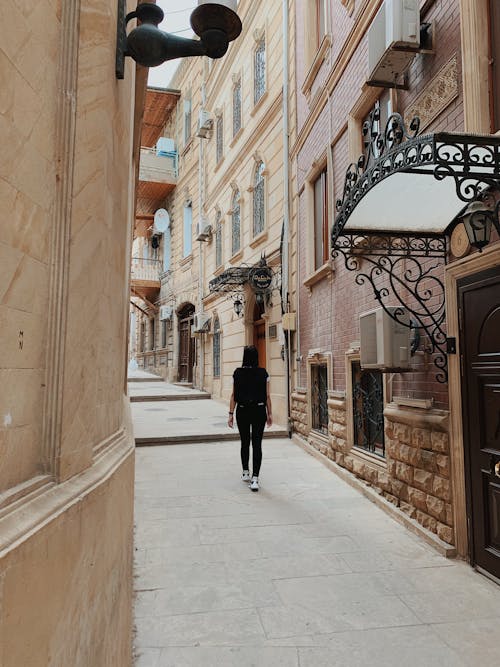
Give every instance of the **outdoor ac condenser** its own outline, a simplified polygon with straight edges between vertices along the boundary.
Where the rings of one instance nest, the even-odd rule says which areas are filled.
[[[210,132],[213,125],[213,121],[208,111],[201,109],[199,113],[197,131],[196,136],[200,138],[209,138]]]
[[[418,0],[385,0],[368,30],[368,67],[369,71],[368,82],[374,85],[395,84],[397,80],[406,70],[409,66],[420,46],[420,12]]]
[[[405,308],[388,307],[388,311],[395,313],[397,320],[393,319],[382,307],[360,314],[360,359],[361,367],[366,369],[403,370],[410,368],[410,318]]]

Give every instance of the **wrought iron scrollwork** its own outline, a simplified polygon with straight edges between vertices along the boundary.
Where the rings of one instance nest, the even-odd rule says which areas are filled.
[[[343,234],[337,240],[333,255],[342,255],[346,268],[351,271],[357,271],[355,282],[359,285],[370,285],[377,301],[389,316],[405,326],[414,327],[414,323],[409,325],[402,316],[405,311],[427,332],[434,363],[438,370],[435,378],[441,383],[447,382],[447,364],[445,318],[444,284],[435,274],[437,267],[444,265],[446,258],[446,238],[437,236],[417,237],[406,235],[370,235],[366,233]],[[361,258],[366,267],[362,271]],[[400,310],[393,310],[393,306],[399,306]]]

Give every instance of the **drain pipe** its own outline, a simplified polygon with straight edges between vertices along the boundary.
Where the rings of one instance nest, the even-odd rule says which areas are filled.
[[[198,187],[199,189],[199,215],[198,230],[201,231],[203,223],[204,191],[203,182],[204,157],[205,155],[204,139],[200,136],[199,143]],[[203,291],[204,269],[204,253],[203,242],[199,240],[199,268],[198,291],[198,311],[200,315],[203,311]],[[198,339],[199,343],[199,361],[200,365],[199,374],[199,389],[203,391],[204,382],[205,358],[204,352],[205,338],[203,332]],[[203,67],[203,78],[201,88],[201,106],[205,109],[206,101],[205,72],[206,63],[204,58]]]
[[[290,227],[289,162],[289,81],[289,13],[288,0],[283,0],[283,27],[282,31],[283,47],[283,88],[282,99],[283,121],[283,143],[284,197],[283,239],[282,260],[282,311],[289,312],[290,308],[289,297],[289,239]],[[291,407],[291,386],[290,345],[290,330],[284,339],[286,374],[286,422],[289,439],[292,434]]]

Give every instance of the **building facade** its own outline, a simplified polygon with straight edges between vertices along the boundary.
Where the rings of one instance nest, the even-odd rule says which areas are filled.
[[[1,6],[10,17],[3,25],[0,52],[2,99],[0,110],[3,149],[0,164],[1,221],[0,226],[0,459],[0,662],[4,667],[130,665],[132,661],[132,561],[134,446],[126,388],[126,347],[128,335],[129,260],[133,229],[135,166],[138,162],[138,133],[134,144],[135,113],[146,86],[145,73],[136,77],[135,63],[127,61],[124,81],[115,77],[117,1],[70,0],[20,4],[9,0]]]
[[[465,228],[470,204],[478,202],[491,218],[499,180],[498,165],[490,168],[488,156],[498,155],[498,7],[496,2],[460,0],[419,0],[412,3],[351,0],[297,1],[296,40],[297,140],[291,147],[295,278],[292,305],[298,320],[292,400],[293,427],[316,449],[366,483],[409,518],[405,523],[426,535],[433,534],[491,576],[500,577],[498,462],[498,337],[493,335],[500,301],[500,247],[495,229],[481,253],[469,243]],[[395,359],[387,360],[381,341],[393,343],[399,326],[404,324]],[[399,22],[398,11],[411,12],[397,24],[411,34],[380,38],[380,33]]]
[[[178,96],[175,106],[166,110],[163,125],[153,139],[156,156],[165,161],[164,146],[171,148],[177,162],[175,182],[152,198],[139,192],[133,257],[154,258],[158,275],[149,295],[142,291],[146,301],[133,292],[136,360],[138,365],[174,381],[192,383],[209,391],[213,397],[228,400],[232,390],[232,372],[240,364],[244,345],[255,344],[259,350],[260,364],[269,369],[275,421],[287,424],[289,409],[287,374],[287,334],[283,329],[282,314],[288,310],[288,273],[282,270],[288,254],[288,209],[286,205],[289,161],[283,156],[295,127],[289,101],[293,72],[294,15],[288,2],[269,3],[268,12],[260,12],[258,4],[243,0],[237,5],[244,29],[223,60],[187,59],[180,64],[167,94]],[[154,223],[162,218],[168,222],[162,233]],[[139,185],[150,195],[150,180]],[[160,93],[148,90],[149,96]]]

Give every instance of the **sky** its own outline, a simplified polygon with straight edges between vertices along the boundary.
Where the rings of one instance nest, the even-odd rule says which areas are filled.
[[[190,25],[189,19],[193,10],[197,5],[197,0],[157,0],[157,4],[162,8],[165,14],[165,20],[158,26],[164,31],[178,34],[183,37],[190,38],[194,35]],[[149,68],[148,85],[156,87],[168,87],[172,76],[176,68],[180,61],[177,59],[165,63],[157,67]]]

